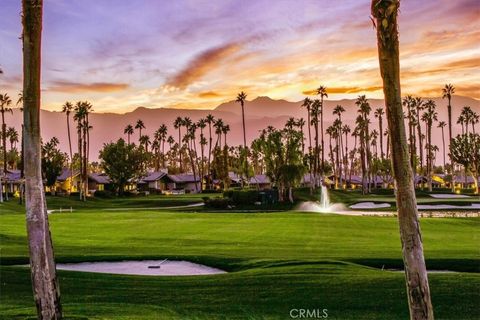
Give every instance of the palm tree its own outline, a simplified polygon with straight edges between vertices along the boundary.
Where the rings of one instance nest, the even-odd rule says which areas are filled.
[[[324,126],[323,116],[324,110],[324,106],[323,102],[325,97],[328,98],[327,90],[325,86],[322,85],[317,88],[317,93],[320,97],[320,120],[321,132],[321,136],[322,160],[321,162],[322,168],[321,167],[322,173],[322,177],[324,174]]]
[[[460,115],[463,116],[465,128],[465,133],[468,134],[469,132],[469,124],[470,124],[474,121],[474,117],[475,113],[474,112],[471,108],[470,106],[464,106],[461,111]],[[473,123],[472,126],[473,128]]]
[[[369,102],[365,95],[362,95],[357,98],[355,104],[359,107],[358,111],[363,118],[363,122],[361,128],[363,132],[364,140],[365,158],[366,156],[365,162],[366,170],[365,174],[367,174],[368,180],[368,191],[370,191],[371,185],[371,171],[370,173],[371,163],[370,140],[369,125],[370,121],[369,116],[371,109]]]
[[[342,126],[342,132],[345,136],[345,147],[343,163],[344,163],[344,170],[345,182],[347,178],[348,164],[348,136],[351,131],[350,126],[346,124]]]
[[[246,150],[246,134],[245,121],[244,110],[244,106],[247,96],[245,92],[242,91],[237,95],[236,102],[240,103],[242,111],[242,119],[243,133],[244,147]]]
[[[307,97],[306,97],[303,102],[301,106],[301,107],[305,107],[307,110],[307,120],[308,134],[309,144],[308,153],[309,159],[311,159],[312,151],[311,129],[311,123],[312,125],[311,116],[311,112],[312,100]],[[312,172],[312,164],[310,160],[308,163],[309,164],[310,184],[310,194],[314,194],[313,193],[314,184],[312,183],[313,179]]]
[[[158,137],[161,143],[162,162],[162,167],[165,168],[166,168],[165,156],[165,143],[167,139],[168,131],[168,129],[166,125],[164,124],[162,124],[157,131],[158,131]]]
[[[4,174],[6,173],[7,169],[7,156],[6,145],[7,133],[7,129],[5,121],[5,113],[9,113],[13,114],[13,110],[11,107],[12,101],[6,92],[5,94],[0,94],[0,112],[2,116],[2,137],[3,159],[3,170]]]
[[[418,151],[419,149],[420,163],[420,174],[424,173],[423,172],[423,135],[421,129],[421,112],[423,109],[424,104],[423,100],[419,97],[416,97],[412,102],[416,111],[416,117],[417,133],[419,145]]]
[[[237,96],[236,101],[240,103],[242,111],[242,119],[243,133],[244,147],[242,160],[244,163],[244,170],[243,174],[244,174],[246,178],[248,175],[247,162],[247,158],[248,154],[246,142],[246,130],[245,123],[244,106],[247,96],[245,92],[241,91]],[[242,180],[242,188],[243,186],[243,178]]]
[[[383,144],[383,134],[380,133],[383,133],[383,118],[384,112],[383,108],[380,107],[375,110],[375,114],[374,112],[375,117],[379,119],[379,127],[380,149],[380,153],[382,161],[384,159]]]
[[[24,109],[25,139],[25,171],[26,197],[30,200],[26,202],[26,213],[27,231],[29,246],[33,295],[37,309],[37,315],[39,319],[62,319],[62,314],[60,298],[59,284],[57,280],[53,249],[49,227],[45,196],[44,192],[41,167],[41,156],[39,151],[41,147],[40,129],[41,71],[41,48],[42,10],[43,6],[42,1],[22,0],[22,17],[23,31],[22,35],[23,47],[23,64],[24,68],[23,83],[23,89],[25,100]]]
[[[442,97],[443,99],[447,98],[448,102],[447,108],[448,114],[448,119],[449,139],[449,146],[452,140],[452,112],[451,99],[455,92],[455,87],[451,84],[446,84],[442,90]],[[452,192],[454,191],[453,174],[453,168],[454,164],[450,155],[450,165],[452,169],[452,185],[451,183]]]
[[[343,136],[341,130],[342,132],[342,113],[345,112],[345,108],[341,105],[337,105],[334,109],[333,111],[333,115],[337,115],[338,117],[334,124],[336,128],[337,144],[336,148],[337,154],[337,163],[339,176],[340,180],[340,184],[343,185],[342,172],[342,161],[339,159],[343,159]]]
[[[177,129],[178,129],[178,137],[179,151],[181,148],[182,143],[181,134],[181,128],[184,122],[182,118],[181,117],[177,117],[174,122],[174,128]],[[179,152],[179,169],[181,173],[182,171],[182,154],[183,153]]]
[[[434,319],[426,267],[423,252],[423,247],[418,216],[418,212],[413,181],[414,179],[412,169],[410,165],[402,108],[400,76],[399,50],[397,17],[400,1],[396,0],[385,1],[379,0],[372,0],[371,7],[371,12],[376,28],[380,71],[383,82],[387,118],[391,137],[393,174],[396,181],[397,205],[407,290],[410,319]]]
[[[435,109],[436,107],[434,100],[427,100],[424,104],[424,108],[425,112],[422,116],[422,120],[425,121],[427,128],[427,144],[426,148],[428,153],[427,154],[427,165],[428,185],[429,191],[432,191],[433,165],[433,155],[432,150],[433,152],[432,139],[432,130],[433,122],[438,120],[437,115],[438,115]]]
[[[69,192],[71,192],[71,184],[73,172],[73,156],[71,139],[70,124],[70,115],[73,109],[73,105],[72,103],[67,101],[62,107],[62,112],[65,113],[67,122],[67,130],[69,146],[70,166],[70,177]]]
[[[320,100],[316,99],[312,102],[311,109],[311,122],[314,127],[315,131],[315,140],[314,157],[313,161],[314,169],[314,186],[316,187],[318,183],[318,175],[320,171],[320,143],[319,120],[319,116],[321,112],[321,104]]]
[[[79,196],[82,201],[86,197],[84,187],[84,174],[83,176],[84,168],[84,152],[82,146],[84,143],[84,134],[83,136],[84,128],[84,120],[86,112],[85,105],[80,101],[75,104],[74,111],[75,111],[73,119],[77,122],[77,142],[78,152],[80,163],[79,167],[80,171],[79,178],[80,176],[79,187]]]
[[[142,129],[146,129],[145,128],[144,122],[140,119],[138,119],[135,126],[135,129],[139,129],[139,141],[142,136]]]
[[[441,128],[442,135],[443,153],[443,167],[445,173],[446,163],[446,151],[445,144],[444,129],[446,125],[447,125],[445,121],[440,121],[437,127],[440,128]]]
[[[212,144],[212,124],[214,123],[215,119],[213,115],[212,114],[208,114],[206,117],[206,121],[208,125],[209,129],[209,146],[208,159],[207,163],[208,169],[207,167],[208,177],[209,189],[212,189],[212,187],[210,183],[211,181],[210,176],[211,178],[211,164]]]
[[[200,171],[199,173],[201,181],[201,190],[203,190],[203,180],[205,175],[204,170],[204,147],[206,144],[206,139],[205,139],[203,130],[205,129],[207,124],[207,120],[203,118],[200,118],[197,123],[197,127],[200,128],[200,142],[201,158],[199,170]]]
[[[16,149],[16,144],[19,140],[19,135],[15,128],[13,127],[9,127],[6,134],[9,140],[10,146],[10,150]]]
[[[416,135],[415,131],[416,123],[416,118],[415,99],[411,95],[407,95],[403,100],[403,104],[407,109],[407,115],[409,134],[409,139],[408,139],[410,146],[409,150],[410,152],[410,160],[412,168],[414,173],[416,172],[416,164],[415,160],[416,150]]]
[[[129,145],[130,143],[130,137],[134,132],[134,127],[130,124],[128,124],[124,129],[124,134],[127,134],[127,139]]]
[[[148,146],[151,145],[151,141],[149,136],[147,135],[142,135],[139,140],[139,144],[144,147],[146,152],[148,153]]]
[[[476,123],[477,125],[480,121],[480,115],[475,112],[473,112],[471,124],[472,124],[472,131],[475,135],[476,132],[475,127]]]

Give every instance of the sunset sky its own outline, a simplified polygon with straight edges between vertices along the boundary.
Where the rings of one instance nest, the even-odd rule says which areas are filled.
[[[298,101],[320,84],[327,86],[330,99],[353,98],[363,93],[372,98],[382,97],[378,67],[375,33],[370,18],[370,0],[329,1],[325,0],[183,0],[179,1],[67,0],[44,0],[43,67],[43,109],[58,110],[65,101],[88,100],[94,104],[95,111],[127,112],[139,106],[154,107],[214,108],[221,102],[232,100],[240,90],[247,91],[249,100],[259,96]],[[478,0],[405,0],[401,2],[400,27],[402,82],[403,93],[427,96],[439,96],[444,83],[454,83],[458,94],[480,99],[479,71],[480,61],[480,6]],[[15,97],[21,88],[22,66],[20,0],[2,0],[0,26],[0,65],[5,73],[0,76],[0,91]]]

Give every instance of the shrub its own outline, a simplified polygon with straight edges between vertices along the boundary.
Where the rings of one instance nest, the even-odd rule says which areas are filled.
[[[95,190],[94,196],[100,198],[112,198],[115,194],[113,192],[106,190],[97,190],[96,192]]]
[[[228,198],[222,198],[218,197],[214,198],[204,197],[204,199],[205,207],[209,208],[220,209],[228,209],[231,207],[232,203],[230,199]]]

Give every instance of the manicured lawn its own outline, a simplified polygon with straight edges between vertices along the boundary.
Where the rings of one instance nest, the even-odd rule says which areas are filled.
[[[342,216],[292,212],[274,213],[197,213],[162,211],[158,210],[121,212],[98,210],[87,208],[68,213],[51,214],[50,218],[57,262],[139,259],[184,259],[222,268],[231,272],[222,275],[190,277],[153,277],[112,275],[59,271],[65,315],[94,319],[231,319],[289,319],[289,310],[295,308],[328,309],[330,319],[403,319],[408,317],[408,311],[403,273],[378,270],[377,268],[402,267],[397,221],[395,218]],[[430,269],[467,271],[459,273],[431,274],[430,280],[436,319],[477,319],[480,315],[478,304],[480,297],[479,218],[450,218],[434,219],[426,218],[421,220],[427,265]],[[14,209],[0,215],[1,271],[1,298],[0,317],[6,319],[22,319],[35,314],[31,291],[28,269],[10,265],[28,263],[24,215]]]

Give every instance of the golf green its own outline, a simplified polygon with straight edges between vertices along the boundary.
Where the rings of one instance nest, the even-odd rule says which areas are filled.
[[[326,311],[330,319],[396,319],[409,317],[403,273],[385,269],[402,268],[401,252],[397,219],[384,217],[361,217],[292,212],[276,213],[195,213],[154,210],[108,211],[90,209],[69,213],[53,213],[50,218],[57,262],[164,259],[187,260],[226,270],[227,274],[208,276],[163,277],[117,275],[59,271],[63,307],[66,316],[76,319],[290,319],[300,309]],[[425,218],[421,220],[427,267],[431,270],[450,270],[456,273],[431,273],[429,277],[436,319],[477,319],[480,315],[479,307],[480,295],[479,218]],[[28,269],[12,265],[28,263],[24,215],[17,213],[0,214],[1,264],[1,317],[5,319],[21,319],[35,316]]]

